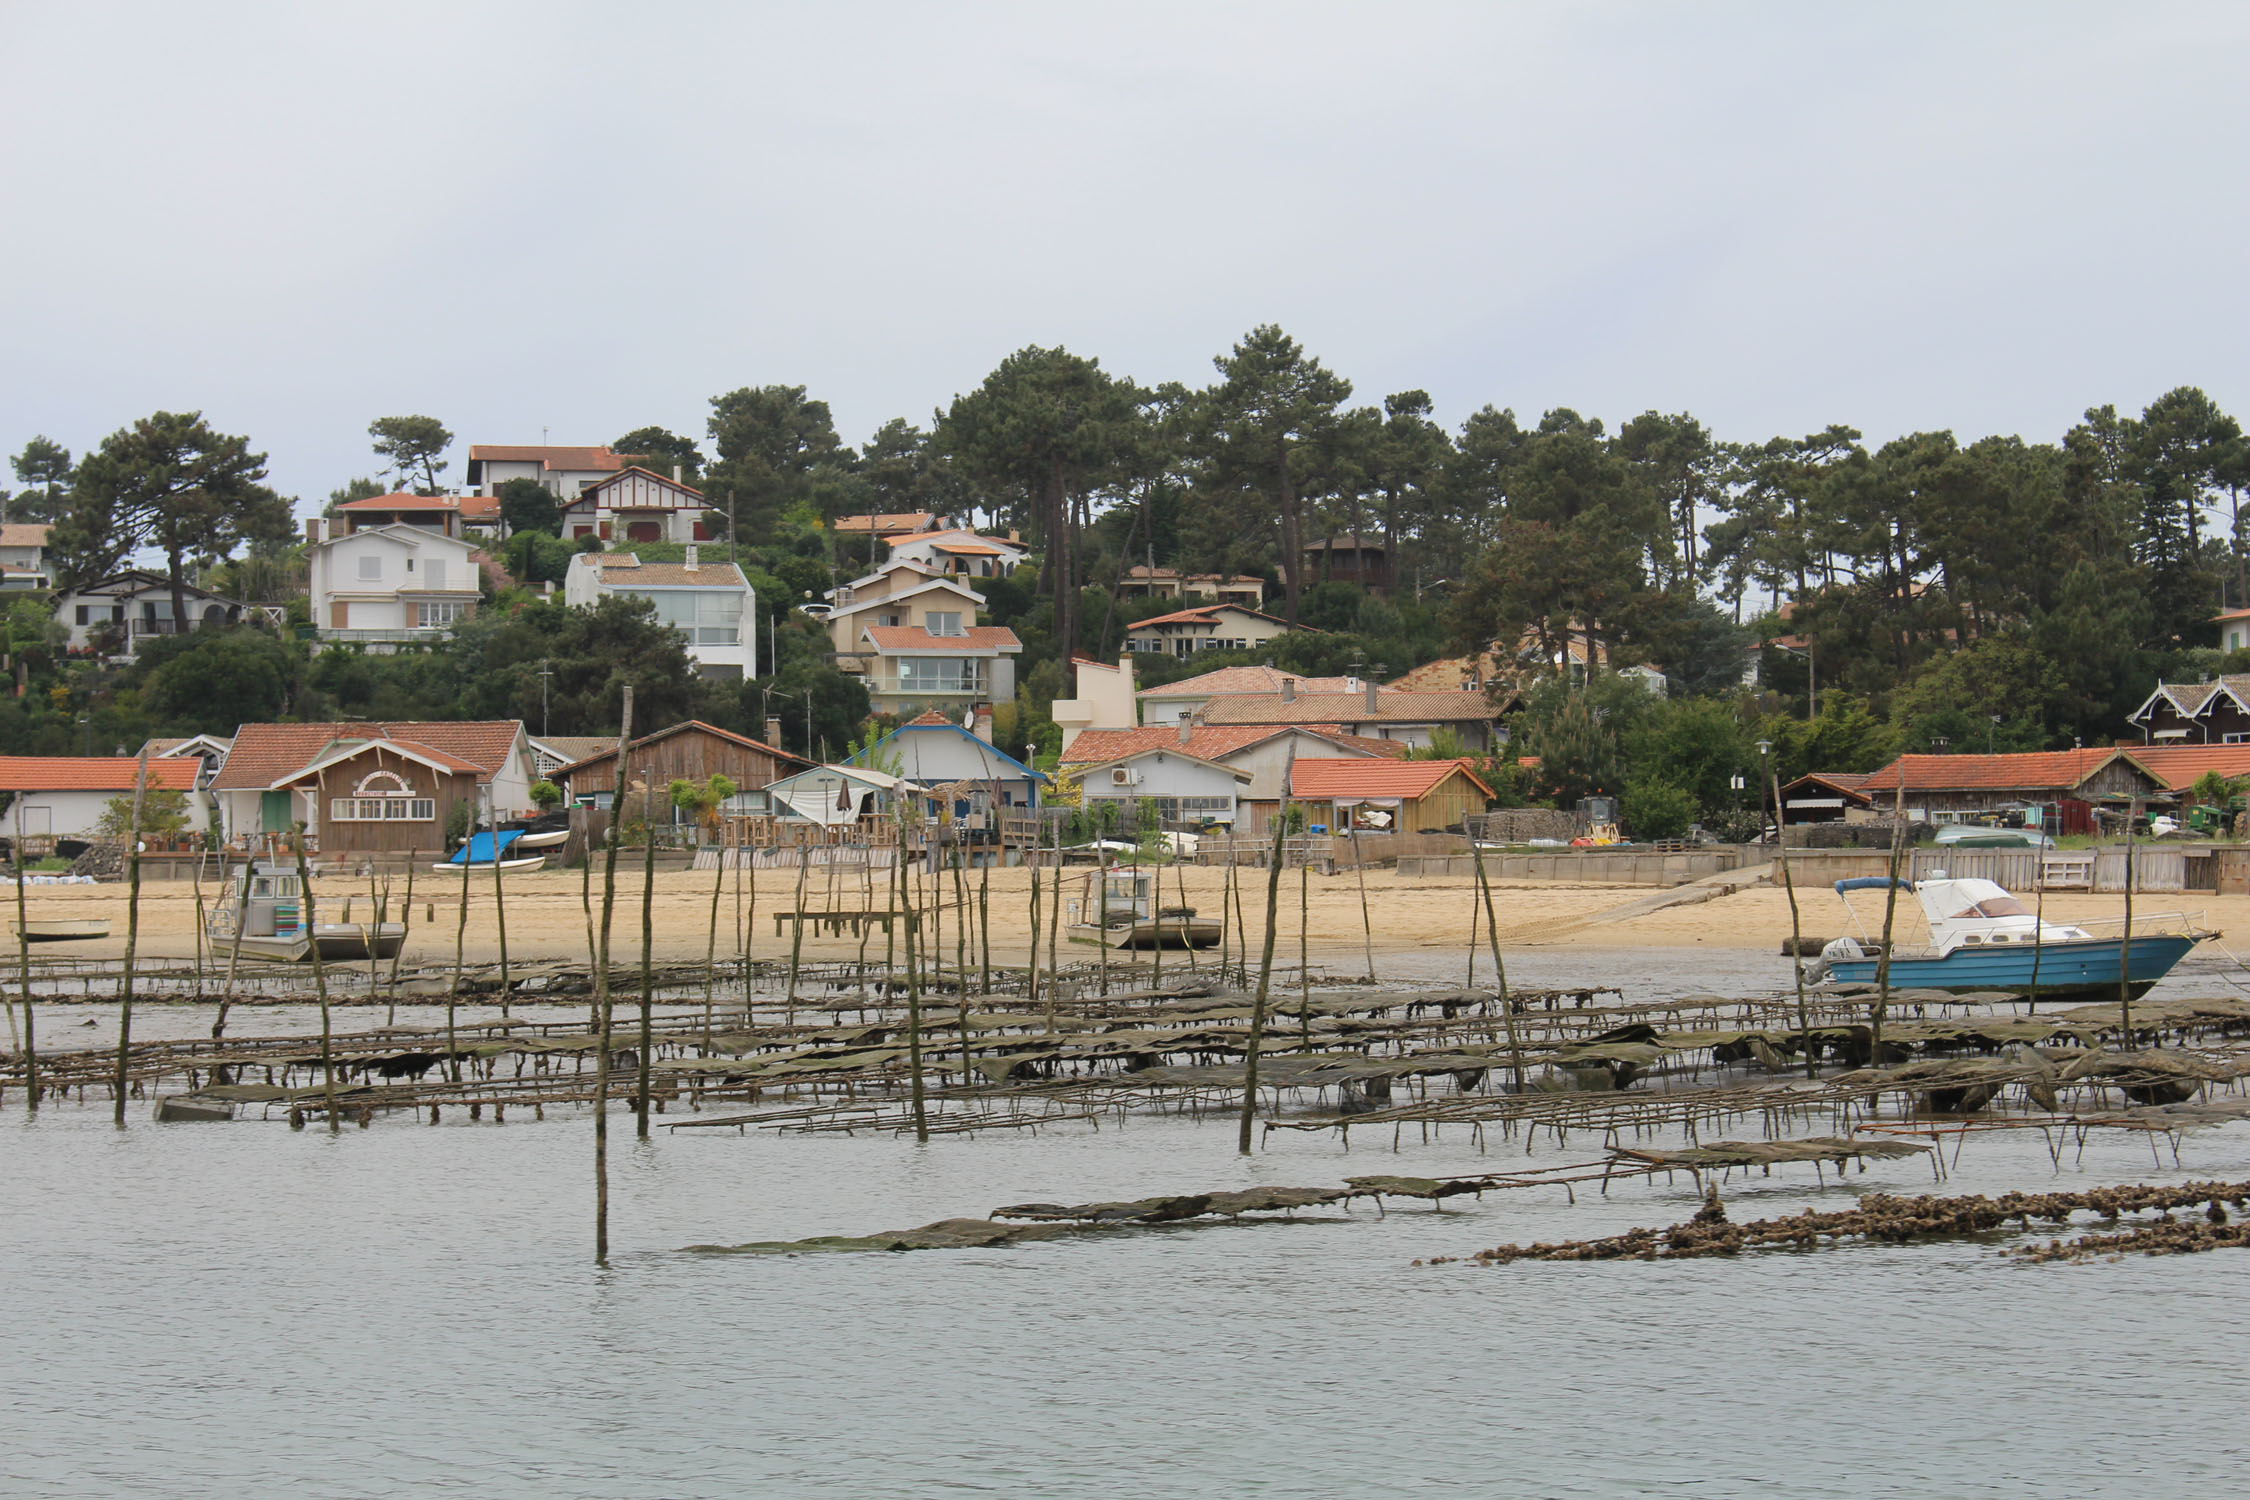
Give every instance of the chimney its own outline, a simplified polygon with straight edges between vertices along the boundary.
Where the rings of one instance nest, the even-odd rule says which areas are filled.
[[[1283,704],[1291,704],[1295,702],[1296,696],[1296,678],[1284,676],[1281,681],[1280,699]]]
[[[675,484],[683,483],[683,467],[681,463],[676,462],[673,466],[672,471],[672,479]]]
[[[695,542],[686,543],[684,568],[689,572],[699,571],[699,549]]]
[[[988,744],[993,743],[994,725],[994,715],[992,705],[982,703],[974,708],[972,731],[978,739]]]
[[[551,598],[554,591],[554,582],[551,579],[542,581],[541,593],[543,598]]]
[[[1190,721],[1183,719],[1180,723],[1177,730],[1177,742],[1183,748],[1191,744],[1193,727]]]
[[[321,532],[323,517],[309,517],[304,521],[305,533],[305,539],[308,544],[322,541]]]
[[[1364,683],[1364,694],[1365,710],[1372,715],[1377,710],[1378,684],[1371,678]]]

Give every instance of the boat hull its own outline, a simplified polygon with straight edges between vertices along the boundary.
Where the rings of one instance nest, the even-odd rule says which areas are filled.
[[[23,940],[31,943],[92,940],[109,937],[111,929],[110,919],[72,919],[68,920],[34,920],[26,922],[21,929]]]
[[[504,873],[521,873],[539,870],[545,865],[547,855],[540,854],[522,858],[504,859],[498,862],[498,870]],[[464,869],[464,865],[457,861],[432,865],[432,869],[441,874],[458,874]],[[467,870],[473,875],[491,873],[495,867],[489,860],[466,865]]]
[[[2079,995],[2112,999],[2118,992],[2123,940],[2099,938],[2039,945],[1962,947],[1941,958],[1898,957],[1890,965],[1890,984],[1897,989],[1924,989],[1955,993],[1986,991],[2031,992],[2035,982],[2041,997],[2066,998]],[[2133,937],[2130,956],[2124,963],[2125,982],[2133,995],[2144,994],[2176,966],[2201,938],[2176,933]],[[1840,983],[1877,984],[1877,958],[1827,960],[1821,978]]]
[[[1089,944],[1105,944],[1111,948],[1136,950],[1206,948],[1216,945],[1220,937],[1220,923],[1210,920],[1163,918],[1136,921],[1130,925],[1118,924],[1104,930],[1088,924],[1074,925],[1067,930],[1071,941]]]

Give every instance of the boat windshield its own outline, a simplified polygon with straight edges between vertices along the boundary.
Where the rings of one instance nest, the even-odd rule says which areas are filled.
[[[1973,905],[1955,915],[1951,920],[1961,920],[1971,918],[1992,918],[2034,915],[2032,910],[2012,896],[1995,896]]]

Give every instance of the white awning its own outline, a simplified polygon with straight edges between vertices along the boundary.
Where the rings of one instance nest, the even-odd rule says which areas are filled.
[[[1403,799],[1395,797],[1357,796],[1338,796],[1329,800],[1336,809],[1342,809],[1360,806],[1395,809],[1403,806]]]
[[[2190,732],[2187,728],[2173,728],[2156,731],[2153,738],[2157,740],[2184,740]]]

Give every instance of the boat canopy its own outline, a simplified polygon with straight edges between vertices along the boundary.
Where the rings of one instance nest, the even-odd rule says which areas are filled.
[[[499,850],[504,851],[522,835],[523,830],[505,830],[496,835],[489,833],[474,833],[463,847],[447,862],[454,865],[469,864],[491,864],[496,860],[495,841],[497,836]]]
[[[1893,883],[1892,878],[1887,877],[1864,877],[1841,880],[1834,883],[1834,891],[1841,896],[1852,891],[1874,889],[1878,890],[1890,887]],[[1899,878],[1896,882],[1897,888],[1910,892],[1915,889],[1914,882]]]

